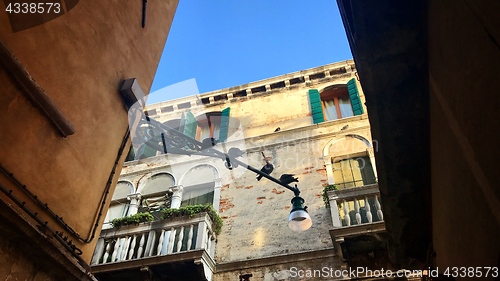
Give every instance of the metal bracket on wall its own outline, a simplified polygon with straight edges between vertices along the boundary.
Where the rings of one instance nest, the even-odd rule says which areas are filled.
[[[145,26],[146,20],[146,12],[147,0],[143,0],[142,16],[142,28],[146,27]]]

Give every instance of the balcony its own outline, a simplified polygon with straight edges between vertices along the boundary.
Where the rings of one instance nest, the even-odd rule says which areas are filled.
[[[128,226],[103,230],[97,244],[91,263],[92,271],[101,281],[114,280],[142,280],[141,278],[156,280],[211,280],[215,267],[215,263],[213,259],[215,248],[215,235],[212,229],[212,222],[206,213],[201,213],[191,218],[183,217],[168,219]]]
[[[365,259],[368,255],[373,258],[374,255],[385,256],[386,238],[382,207],[380,203],[380,193],[377,184],[372,184],[359,187],[328,191],[327,193],[329,201],[333,226],[330,230],[330,234],[333,241],[336,246],[340,256],[351,265],[356,265],[369,266],[375,263],[365,263]]]

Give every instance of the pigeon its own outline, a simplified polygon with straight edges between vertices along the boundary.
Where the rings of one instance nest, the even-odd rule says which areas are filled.
[[[274,132],[278,132],[282,129],[280,127],[277,127]]]
[[[264,158],[266,162],[266,163],[262,168],[260,171],[264,173],[269,175],[274,169],[273,163],[272,165],[270,162],[271,157],[266,157],[264,153],[265,152],[261,152],[261,153]],[[263,176],[262,175],[258,175],[257,178],[258,181],[260,181]]]
[[[260,171],[266,174],[270,174],[274,169],[274,166],[266,160],[266,164],[264,165]],[[263,176],[262,175],[258,175],[257,178],[258,181],[260,181]]]
[[[285,184],[289,184],[293,182],[299,182],[297,177],[293,177],[296,175],[292,174],[284,174],[280,176],[280,181]]]
[[[346,130],[349,126],[348,124],[344,126],[340,129],[342,130]]]

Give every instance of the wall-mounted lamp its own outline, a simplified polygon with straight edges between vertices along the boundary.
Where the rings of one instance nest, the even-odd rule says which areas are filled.
[[[243,167],[259,175],[259,178],[264,177],[294,192],[295,197],[291,200],[292,206],[288,224],[293,231],[303,231],[308,229],[312,226],[312,222],[304,204],[304,199],[299,196],[300,192],[297,186],[293,187],[289,185],[290,181],[281,181],[235,158],[241,157],[244,153],[237,148],[231,148],[227,154],[212,148],[218,142],[214,140],[208,142],[204,141],[203,143],[185,135],[177,130],[159,122],[145,115],[141,106],[131,106],[132,100],[126,105],[129,108],[130,128],[132,140],[140,140],[153,149],[166,153],[185,155],[199,155],[222,159],[229,170],[239,166]],[[140,90],[138,84],[134,87],[136,79],[129,79],[124,82],[121,90],[123,95],[126,97],[130,96],[131,91],[137,97],[136,91]],[[140,130],[141,126],[148,126],[148,130]],[[291,175],[287,175],[289,180]]]
[[[304,199],[297,195],[291,200],[292,205],[292,209],[290,213],[289,218],[288,226],[294,231],[300,232],[309,229],[312,225],[312,221],[310,216],[307,211],[307,207],[304,204]]]

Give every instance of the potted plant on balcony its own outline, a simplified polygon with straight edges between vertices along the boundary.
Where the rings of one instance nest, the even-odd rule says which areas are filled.
[[[329,200],[328,195],[328,191],[337,190],[339,189],[334,185],[332,184],[325,186],[323,190],[323,199],[326,208],[330,208]]]
[[[149,212],[145,212],[143,213],[139,213],[132,215],[120,218],[116,218],[111,221],[112,226],[115,227],[137,224],[145,222],[149,222],[154,220],[154,218]]]
[[[162,211],[164,219],[176,217],[181,217],[186,216],[190,218],[194,217],[196,214],[203,213],[207,213],[211,220],[213,224],[213,231],[218,235],[221,230],[223,222],[219,215],[217,214],[212,205],[208,204],[203,205],[199,205],[185,206],[175,209],[166,209]]]

